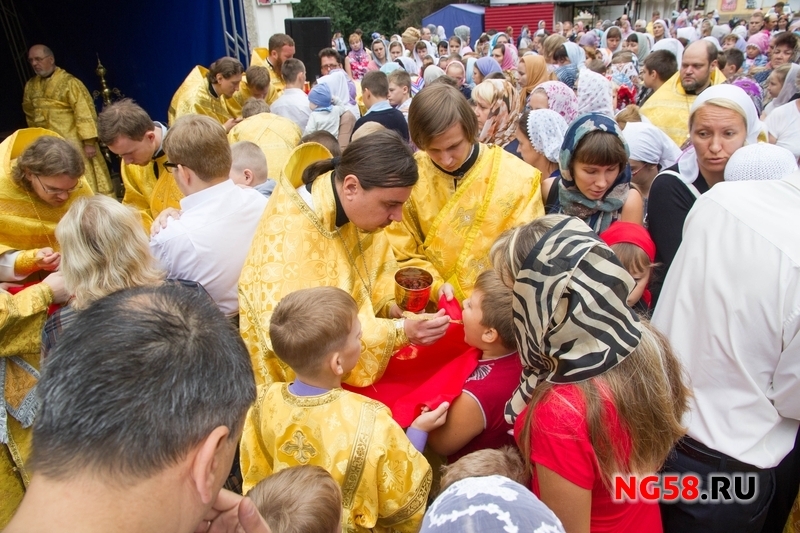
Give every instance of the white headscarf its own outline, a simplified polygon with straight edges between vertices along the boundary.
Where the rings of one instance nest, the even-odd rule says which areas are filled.
[[[713,36],[708,36],[701,39],[711,42],[716,47],[718,52],[722,52],[722,48],[717,38]]]
[[[745,119],[747,130],[745,145],[757,144],[760,135],[766,131],[764,123],[760,120],[754,103],[744,90],[737,86],[729,84],[723,84],[708,87],[696,98],[690,109],[690,117],[710,99],[725,99],[737,104],[745,113]],[[691,183],[698,177],[699,169],[695,148],[691,145],[682,155],[679,160],[679,172],[684,181]]]
[[[580,71],[577,83],[578,115],[594,112],[604,114],[612,118],[616,115],[613,110],[612,91],[611,82],[603,76],[588,69],[584,69]]]
[[[792,63],[784,81],[782,88],[778,96],[771,101],[764,109],[763,116],[765,116],[774,110],[774,109],[787,103],[796,92],[798,92],[796,84],[797,78],[800,73],[800,65]]]
[[[425,86],[429,86],[432,82],[441,77],[445,76],[445,72],[439,67],[435,65],[429,65],[425,70],[423,78],[425,83]]]
[[[678,38],[685,38],[690,43],[691,43],[699,39],[699,35],[696,29],[691,26],[686,27],[678,28],[676,32]]]
[[[651,50],[651,52],[658,50],[667,50],[673,53],[676,58],[678,66],[680,66],[682,61],[682,56],[684,49],[684,47],[682,43],[676,39],[669,38],[665,38],[655,43]]]
[[[584,49],[572,42],[567,41],[562,45],[565,47],[570,63],[574,65],[579,69],[585,68],[586,56]]]
[[[756,144],[745,146],[736,151],[730,158],[724,170],[724,181],[763,180],[774,180],[781,179],[794,172],[798,169],[797,160],[790,150],[772,144],[760,142]]]
[[[566,120],[558,113],[549,109],[537,109],[529,112],[527,124],[527,136],[533,148],[538,152],[544,155],[550,162],[558,164],[560,151],[568,126]]]
[[[343,69],[336,69],[324,76],[318,78],[318,84],[326,84],[329,88],[333,99],[353,113],[356,118],[361,116],[360,110],[356,104],[350,104],[350,92],[347,75]]]
[[[630,159],[650,164],[659,164],[663,169],[674,165],[681,155],[681,150],[674,141],[661,130],[651,124],[642,122],[628,122],[623,130],[623,134],[628,144],[630,152]]]

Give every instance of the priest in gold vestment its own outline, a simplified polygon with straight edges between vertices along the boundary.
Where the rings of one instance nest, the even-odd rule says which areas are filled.
[[[419,93],[412,102],[409,114],[409,126],[414,143],[422,150],[415,154],[419,169],[420,178],[404,208],[402,220],[386,229],[400,267],[415,266],[429,271],[435,277],[431,299],[437,302],[440,289],[460,300],[468,298],[479,273],[490,268],[489,251],[496,238],[505,230],[528,222],[544,214],[540,191],[541,174],[538,170],[497,146],[491,147],[473,142],[477,132],[477,120],[469,105],[454,87],[436,86]]]
[[[223,57],[214,62],[208,69],[198,65],[192,70],[173,96],[168,111],[168,119],[169,125],[173,125],[177,118],[189,114],[199,114],[208,116],[218,121],[229,131],[237,121],[227,107],[225,101],[233,96],[241,81],[244,68],[238,60],[228,57]]]
[[[163,149],[163,140],[167,132],[167,127],[159,122],[152,120],[145,110],[129,99],[124,99],[107,106],[98,116],[98,130],[101,141],[121,159],[121,176],[126,190],[122,203],[134,207],[140,214],[145,232],[149,235],[153,221],[165,208],[171,207],[180,211],[180,201],[183,197],[175,181],[164,165],[168,160]]]
[[[91,96],[82,82],[62,69],[55,66],[53,52],[43,45],[35,45],[30,49],[28,58],[36,74],[25,85],[22,104],[28,126],[47,129],[55,132],[81,149],[85,167],[85,177],[94,192],[111,196],[115,195],[108,168],[102,154],[98,149],[96,124],[97,114]]]
[[[270,81],[267,99],[267,103],[271,104],[281,96],[285,87],[285,81],[282,77],[281,71],[281,67],[284,61],[295,56],[295,44],[293,40],[289,35],[283,34],[273,34],[270,38],[268,44],[268,48],[254,48],[250,61],[251,65],[266,67],[269,71]]]
[[[242,78],[238,88],[231,98],[225,100],[226,107],[235,118],[240,118],[242,115],[242,106],[251,98],[255,98],[266,102],[269,95],[269,91],[271,83],[271,77],[269,71],[266,67],[257,65],[252,65],[247,70]]]

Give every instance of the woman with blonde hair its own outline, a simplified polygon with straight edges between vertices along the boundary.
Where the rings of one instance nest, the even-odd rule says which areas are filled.
[[[517,92],[513,85],[507,81],[491,79],[482,82],[476,86],[472,93],[472,97],[475,104],[475,112],[478,118],[479,142],[490,145],[497,145],[516,155],[517,143],[515,138],[517,123],[521,115],[522,105]]]
[[[495,269],[514,292],[513,309],[516,339],[524,369],[520,385],[506,407],[506,419],[515,424],[514,433],[532,474],[532,490],[561,520],[566,532],[609,531],[621,532],[662,531],[659,506],[641,501],[615,501],[611,488],[616,476],[645,476],[659,471],[675,443],[685,433],[680,421],[687,409],[689,392],[683,381],[681,365],[666,339],[626,305],[626,298],[635,284],[608,246],[579,219],[552,214],[501,234],[489,254]]]
[[[42,353],[45,357],[56,344],[63,330],[73,322],[77,314],[95,301],[114,292],[127,288],[158,285],[164,282],[166,275],[151,255],[147,236],[141,230],[141,218],[136,211],[108,197],[98,195],[77,199],[55,229],[55,236],[61,246],[62,252],[61,269],[67,291],[71,296],[68,306],[63,307],[51,316],[46,323],[42,339]],[[205,292],[198,283],[181,281],[185,285]]]

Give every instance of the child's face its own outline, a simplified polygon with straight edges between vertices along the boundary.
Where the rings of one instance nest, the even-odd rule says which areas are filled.
[[[358,51],[360,50],[362,46],[362,42],[359,40],[355,40],[355,39],[350,41],[350,46],[353,51]]]
[[[342,367],[344,374],[350,373],[357,364],[361,354],[361,346],[362,330],[360,321],[357,316],[353,319],[353,323],[345,344],[340,351]]]
[[[654,84],[657,80],[657,75],[655,71],[650,71],[645,67],[643,70],[643,75],[642,77],[643,85],[648,88],[654,88],[655,86]]]
[[[768,86],[767,88],[769,93],[772,98],[777,98],[782,88],[783,84],[774,73],[769,75],[768,82]]]
[[[486,344],[482,339],[482,335],[488,328],[481,324],[483,313],[482,315],[481,305],[483,294],[478,290],[473,290],[471,296],[463,302],[463,310],[462,315],[464,326],[464,341],[471,346],[480,348]]]
[[[393,61],[398,58],[402,55],[402,48],[399,46],[395,46],[390,48],[390,56],[392,60]]]
[[[746,54],[748,59],[754,59],[760,55],[760,49],[756,46],[752,45],[748,45],[746,48]]]
[[[723,51],[726,51],[734,47],[737,41],[738,40],[732,39],[726,39],[728,40],[724,40],[722,45]]]
[[[449,46],[450,55],[451,54],[460,54],[461,46],[460,42],[458,41],[450,41]]]
[[[634,288],[629,295],[627,299],[627,304],[632,307],[634,305],[640,300],[649,282],[651,274],[651,269],[646,269],[646,272],[630,272],[636,283]]]
[[[575,183],[579,190],[590,200],[599,200],[603,198],[615,181],[620,172],[620,168],[618,164],[608,166],[602,165],[590,165],[579,162],[574,162],[574,177]]]
[[[399,86],[393,82],[389,82],[389,87],[388,100],[391,105],[395,107],[403,103],[406,99],[408,88],[404,86]]]

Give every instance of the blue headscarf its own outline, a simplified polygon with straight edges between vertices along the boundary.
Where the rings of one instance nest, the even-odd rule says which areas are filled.
[[[484,77],[494,72],[498,72],[502,73],[502,69],[495,59],[490,56],[478,58],[475,64],[480,72]]]
[[[319,83],[311,89],[308,95],[309,101],[317,106],[314,110],[315,112],[328,111],[332,110],[332,96],[330,88],[326,83]]]
[[[629,149],[621,130],[614,119],[603,114],[595,113],[587,113],[576,118],[570,125],[565,135],[559,158],[559,166],[561,173],[559,184],[559,195],[560,211],[568,215],[575,216],[583,220],[598,234],[604,231],[617,219],[630,191],[631,174],[629,165],[626,163],[612,185],[600,199],[591,199],[578,189],[570,170],[570,164],[581,140],[589,133],[600,131],[615,135],[623,144],[626,154],[629,155]]]
[[[470,87],[474,87],[475,84],[473,78],[473,70],[476,63],[477,59],[473,57],[467,59],[465,71],[465,83]]]

